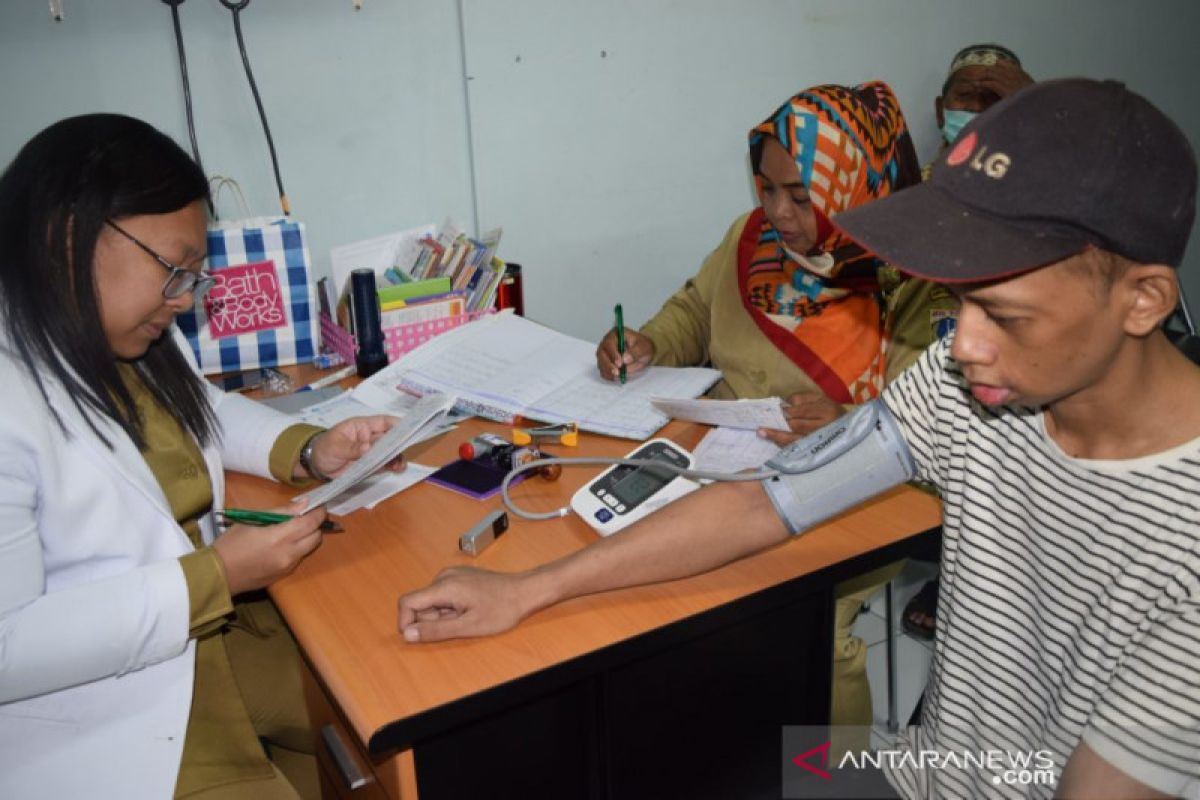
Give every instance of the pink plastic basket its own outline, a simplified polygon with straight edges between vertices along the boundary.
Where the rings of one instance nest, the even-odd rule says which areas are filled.
[[[394,361],[402,355],[439,334],[485,316],[496,313],[494,308],[434,320],[384,328],[385,349],[389,362]],[[320,314],[320,326],[323,345],[334,351],[348,364],[355,363],[356,345],[355,337],[326,315]]]

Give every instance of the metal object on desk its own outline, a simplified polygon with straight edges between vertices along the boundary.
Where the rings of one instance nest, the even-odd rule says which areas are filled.
[[[501,510],[496,510],[491,512],[473,526],[459,538],[459,549],[465,553],[476,556],[504,533],[510,527],[507,513]]]

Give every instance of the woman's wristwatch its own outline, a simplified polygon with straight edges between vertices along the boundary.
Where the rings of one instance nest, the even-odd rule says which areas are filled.
[[[301,450],[299,456],[299,464],[313,479],[324,482],[328,482],[332,479],[320,471],[315,465],[313,461],[315,443],[318,437],[322,435],[326,431],[319,431],[308,438]]]

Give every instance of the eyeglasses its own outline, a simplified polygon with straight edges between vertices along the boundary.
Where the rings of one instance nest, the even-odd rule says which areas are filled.
[[[168,270],[169,274],[162,287],[162,296],[167,299],[174,299],[190,292],[197,297],[202,297],[215,285],[216,279],[210,272],[203,270],[192,271],[178,266],[172,263],[132,235],[110,220],[105,220],[107,224],[153,258],[163,267]]]

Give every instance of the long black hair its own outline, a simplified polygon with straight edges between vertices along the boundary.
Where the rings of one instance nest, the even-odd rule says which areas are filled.
[[[0,311],[9,341],[47,399],[42,374],[61,383],[94,432],[111,447],[94,422],[97,413],[118,423],[140,449],[145,447],[144,432],[131,395],[122,380],[101,323],[94,278],[94,255],[104,221],[138,215],[171,213],[209,196],[206,178],[193,160],[170,138],[140,120],[113,114],[90,114],[61,120],[36,135],[23,147],[0,178]],[[202,381],[167,333],[133,364],[157,402],[203,445],[211,441],[218,427]]]

